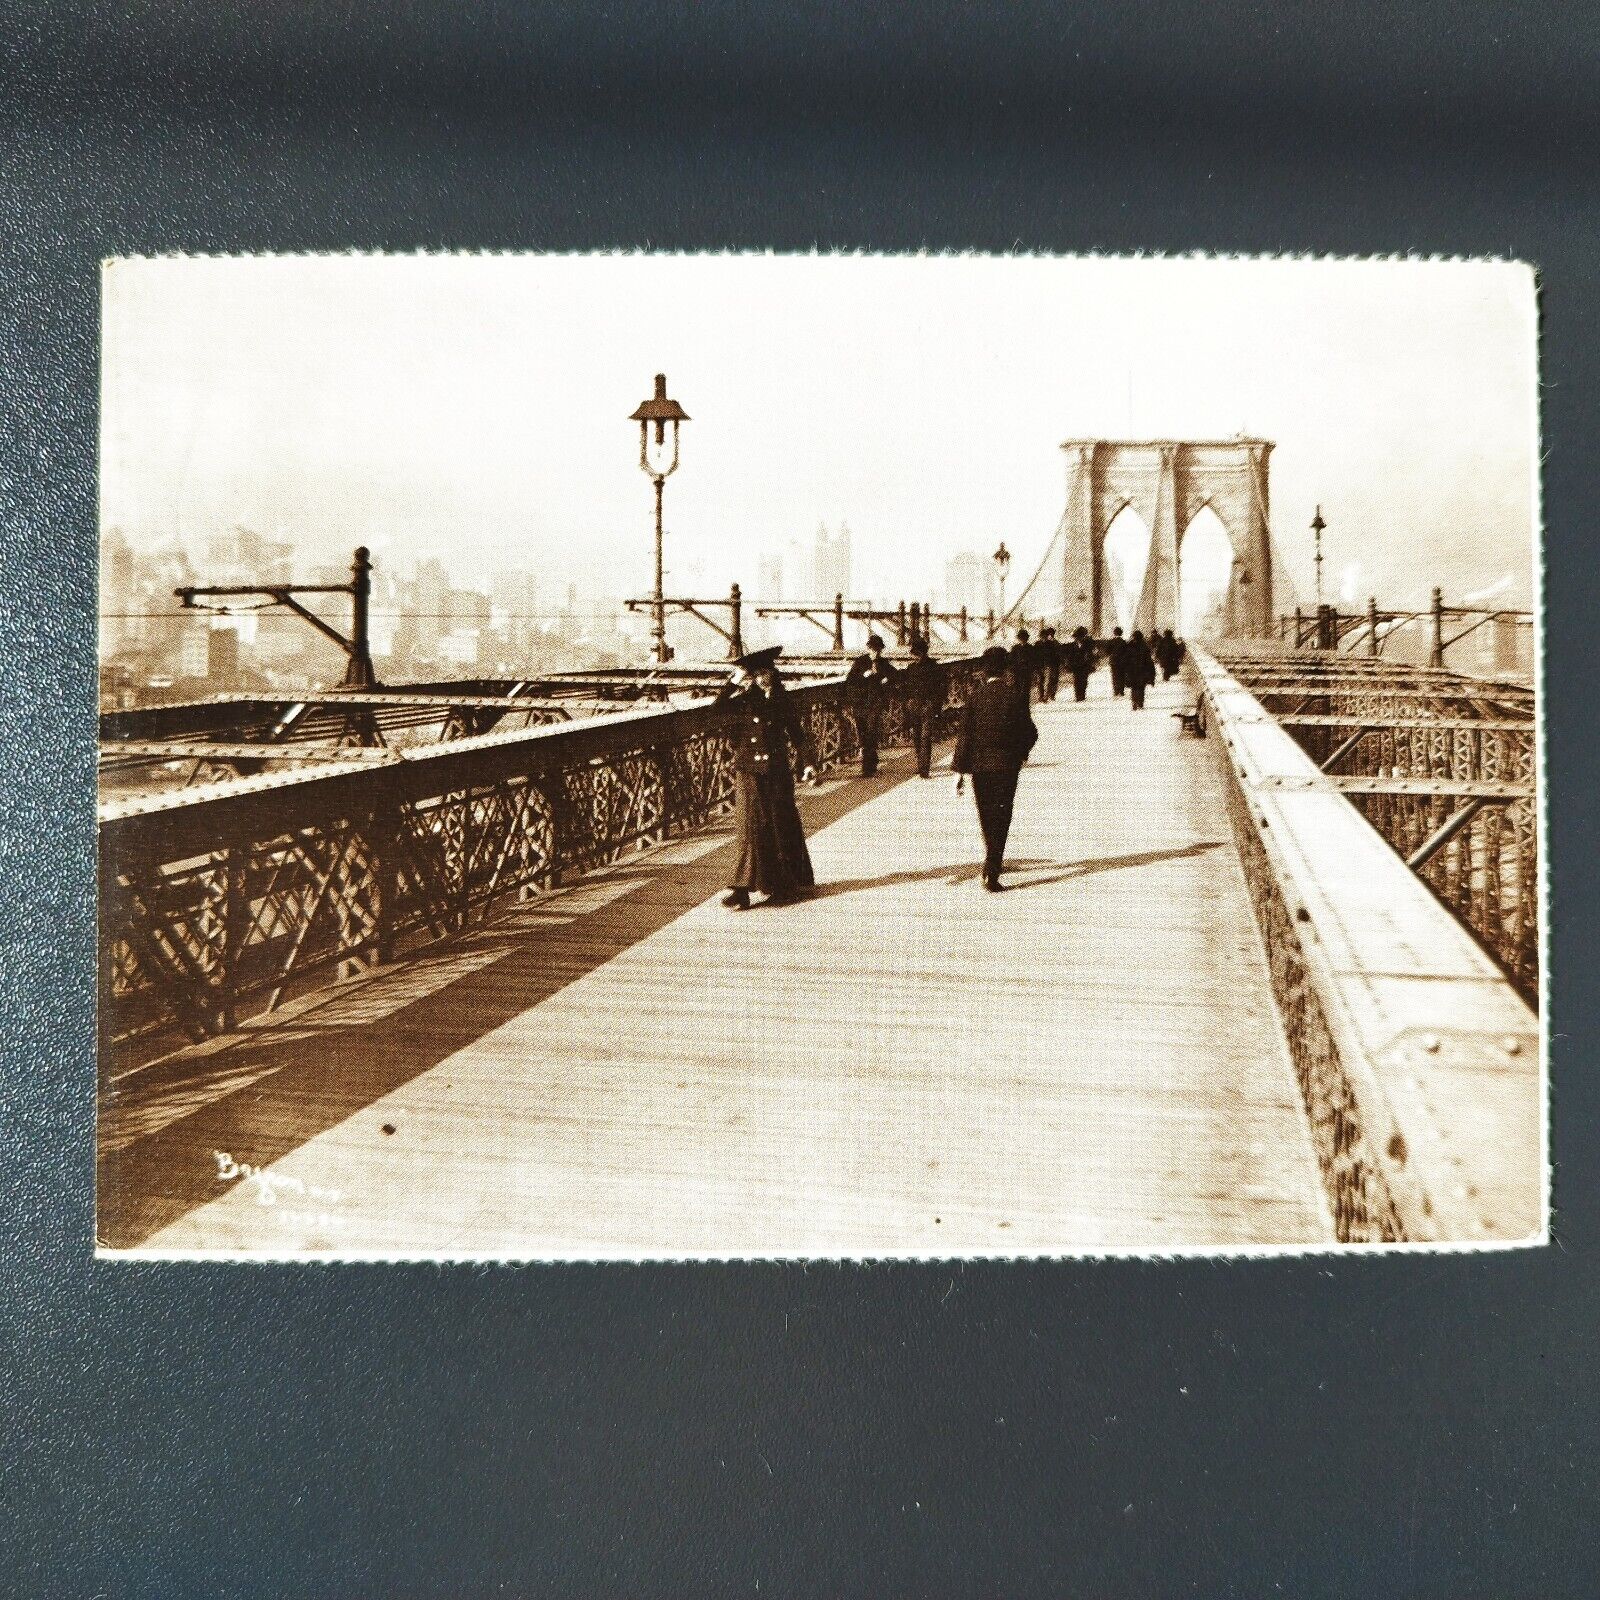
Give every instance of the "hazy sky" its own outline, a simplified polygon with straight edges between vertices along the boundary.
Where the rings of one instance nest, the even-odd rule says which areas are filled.
[[[1065,437],[1229,436],[1240,430],[1277,441],[1271,464],[1272,524],[1298,589],[1310,595],[1312,509],[1324,509],[1329,587],[1390,604],[1421,600],[1436,581],[1454,598],[1508,579],[1507,602],[1529,600],[1535,524],[1535,315],[1531,272],[1505,264],[760,256],[414,256],[118,261],[105,275],[102,528],[203,551],[206,534],[238,524],[297,541],[302,562],[343,561],[358,541],[405,570],[417,556],[443,554],[463,579],[522,565],[561,585],[589,568],[600,587],[645,593],[651,576],[651,497],[628,416],[662,370],[687,412],[680,472],[667,483],[668,587],[755,585],[758,557],[845,519],[855,538],[858,594],[884,599],[936,593],[949,555],[1007,540],[1024,580],[1045,550],[1065,503]]]

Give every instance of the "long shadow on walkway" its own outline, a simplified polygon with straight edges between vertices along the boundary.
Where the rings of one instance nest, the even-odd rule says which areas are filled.
[[[1193,857],[1222,847],[1224,841],[1201,841],[1177,848],[1068,862],[1036,858],[1006,858],[1007,890],[1033,889],[1086,877],[1098,873],[1133,868]],[[958,863],[922,869],[904,870],[874,877],[834,880],[818,886],[813,898],[817,899],[920,882],[944,881],[953,887],[979,878],[980,864]],[[1060,869],[1043,876],[1015,877],[1017,873],[1032,874],[1044,869]]]
[[[168,1087],[182,1072],[242,1086],[208,1097],[199,1108],[116,1150],[102,1150],[97,1174],[98,1241],[108,1248],[132,1248],[218,1194],[216,1151],[263,1168],[405,1084],[698,906],[725,884],[735,853],[731,841],[690,861],[668,862],[623,873],[637,882],[601,907],[514,936],[494,924],[476,933],[478,951],[504,946],[505,953],[374,1021],[360,1004],[342,1005],[335,990],[327,1005],[282,1023],[250,1030],[213,1055],[171,1060],[145,1081],[149,1093]],[[914,766],[903,757],[870,779],[850,779],[823,793],[801,792],[800,805],[808,832],[816,832],[914,774]],[[560,897],[539,903],[555,917],[563,910]],[[451,943],[457,951],[472,947],[471,935]],[[141,1090],[137,1080],[125,1091],[135,1098]]]

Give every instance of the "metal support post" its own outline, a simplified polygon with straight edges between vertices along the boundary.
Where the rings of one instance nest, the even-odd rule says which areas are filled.
[[[1433,587],[1431,597],[1431,637],[1429,665],[1436,668],[1444,666],[1443,614],[1442,590],[1438,587]]]
[[[350,689],[369,690],[375,686],[375,676],[370,652],[369,611],[372,565],[368,548],[364,546],[355,549],[352,570],[352,635],[344,683]]]
[[[657,664],[664,664],[672,658],[666,638],[666,610],[664,594],[663,535],[663,500],[664,478],[656,474],[653,478],[655,513],[654,528],[655,548],[653,607],[653,654]]]
[[[740,585],[735,581],[731,586],[729,599],[730,619],[728,659],[733,660],[744,654],[741,625],[742,603]]]
[[[845,648],[843,628],[844,624],[844,600],[842,592],[836,592],[833,613],[833,628],[832,649],[836,652],[842,653]]]

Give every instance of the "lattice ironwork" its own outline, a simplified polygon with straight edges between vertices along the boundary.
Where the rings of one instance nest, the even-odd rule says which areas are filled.
[[[1342,1062],[1308,966],[1296,923],[1285,902],[1280,876],[1271,861],[1223,739],[1210,740],[1269,968],[1272,986],[1301,1095],[1337,1238],[1343,1242],[1378,1242],[1404,1239],[1404,1228],[1366,1131],[1358,1098]]]
[[[510,901],[548,888],[562,877],[705,824],[729,806],[734,789],[726,712],[704,705],[556,725],[530,733],[468,738],[394,765],[259,777],[102,809],[102,1032],[109,1049],[152,1048],[174,1034],[201,1040],[284,998],[458,932]],[[821,771],[851,760],[859,748],[841,681],[792,689]],[[974,663],[942,662],[952,702],[959,702]],[[902,709],[892,700],[884,723],[885,742],[904,740]]]
[[[1222,653],[1226,666],[1331,777],[1437,781],[1438,793],[1350,793],[1349,799],[1499,963],[1523,997],[1536,1004],[1539,984],[1539,862],[1536,737],[1531,690],[1439,670],[1317,654],[1251,658]],[[1497,785],[1504,794],[1476,798],[1447,793],[1443,786],[1460,779]]]

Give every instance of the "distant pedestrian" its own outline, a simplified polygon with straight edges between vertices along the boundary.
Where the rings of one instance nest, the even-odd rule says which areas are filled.
[[[1074,630],[1072,638],[1066,648],[1066,664],[1072,676],[1075,702],[1085,701],[1088,681],[1096,665],[1097,649],[1085,626],[1079,625]]]
[[[719,692],[718,702],[731,711],[737,857],[723,905],[734,910],[749,909],[751,891],[766,895],[768,904],[781,904],[807,894],[814,885],[813,871],[795,798],[793,760],[799,759],[803,781],[815,778],[814,756],[804,728],[796,714],[774,665],[780,646],[745,654],[735,664],[732,680]]]
[[[974,796],[985,846],[982,880],[985,889],[993,893],[1003,888],[1001,877],[1019,773],[1039,735],[1028,710],[1026,686],[1019,688],[1009,676],[1007,654],[1001,646],[991,646],[982,656],[980,681],[973,687],[963,711],[952,763],[958,775],[957,792],[962,792],[967,774],[972,776]]]
[[[1160,667],[1163,681],[1168,681],[1177,674],[1181,661],[1181,655],[1173,631],[1169,628],[1156,633],[1153,649],[1157,662]]]
[[[1113,629],[1113,633],[1107,647],[1107,654],[1113,695],[1121,698],[1127,686],[1126,670],[1127,664],[1128,642],[1124,637],[1122,628],[1118,626]]]
[[[1041,631],[1041,636],[1037,646],[1036,678],[1039,698],[1042,702],[1053,702],[1058,691],[1062,661],[1062,648],[1053,626],[1045,626]]]
[[[910,643],[911,661],[900,671],[897,686],[901,698],[906,731],[915,751],[919,778],[928,779],[931,775],[931,763],[934,729],[943,700],[943,681],[939,670],[930,659],[928,641],[920,635],[914,635]]]
[[[1124,658],[1124,676],[1131,695],[1132,709],[1136,711],[1144,708],[1146,691],[1155,680],[1155,664],[1150,647],[1141,630],[1135,630],[1127,645]]]
[[[867,651],[853,662],[846,679],[846,692],[856,726],[860,748],[860,772],[862,777],[871,777],[876,773],[883,718],[889,690],[897,671],[884,656],[884,640],[874,632],[867,640]]]
[[[1026,705],[1031,692],[1036,652],[1027,629],[1023,627],[1018,629],[1009,657],[1009,669],[1013,682],[1020,692]]]

